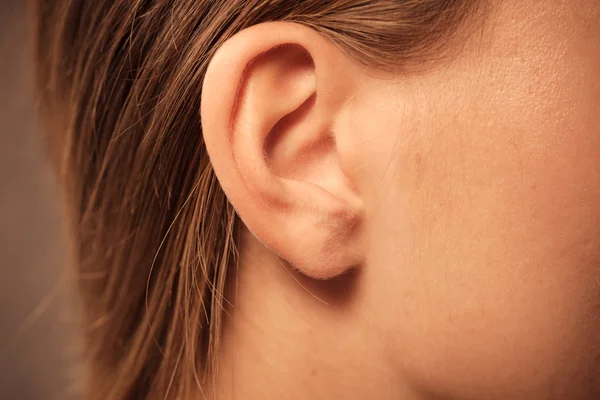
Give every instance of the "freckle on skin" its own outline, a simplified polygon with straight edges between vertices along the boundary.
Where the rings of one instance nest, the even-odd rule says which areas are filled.
[[[420,165],[421,161],[421,154],[419,153],[417,153],[415,157],[415,163],[418,165]]]

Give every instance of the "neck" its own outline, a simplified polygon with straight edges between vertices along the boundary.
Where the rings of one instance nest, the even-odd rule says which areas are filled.
[[[377,332],[377,327],[370,324],[365,308],[360,306],[363,295],[358,272],[327,282],[316,282],[300,276],[245,232],[238,270],[230,293],[234,306],[233,313],[227,319],[221,348],[220,363],[215,391],[219,400],[280,398],[291,399],[363,399],[367,398],[386,399],[415,399],[386,355],[384,342]]]

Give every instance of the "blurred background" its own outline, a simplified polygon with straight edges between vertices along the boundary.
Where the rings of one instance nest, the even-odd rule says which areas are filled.
[[[36,400],[75,399],[72,385],[76,372],[78,348],[75,339],[72,307],[73,299],[69,295],[65,278],[66,245],[57,188],[34,117],[34,99],[30,75],[31,69],[25,0],[0,0],[0,282],[0,399]]]

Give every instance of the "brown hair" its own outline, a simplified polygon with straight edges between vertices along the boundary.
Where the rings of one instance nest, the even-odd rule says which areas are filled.
[[[224,294],[228,268],[236,263],[235,231],[236,215],[214,176],[203,141],[199,114],[201,98],[199,93],[208,64],[216,49],[239,30],[266,21],[292,21],[308,26],[323,34],[363,65],[381,69],[399,68],[438,54],[450,44],[449,36],[475,9],[475,0],[132,0],[122,1],[34,0],[34,38],[41,111],[46,123],[50,146],[66,193],[73,237],[78,281],[81,290],[86,326],[86,347],[90,364],[87,398],[101,399],[190,398],[201,391],[206,373],[214,370],[226,300]]]

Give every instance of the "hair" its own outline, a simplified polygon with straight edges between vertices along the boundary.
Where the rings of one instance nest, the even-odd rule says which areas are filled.
[[[229,271],[236,266],[236,213],[227,200],[213,172],[202,137],[200,116],[201,88],[207,67],[216,49],[239,30],[266,21],[292,21],[315,29],[364,66],[382,70],[396,69],[438,56],[474,12],[478,2],[473,0],[109,0],[32,0],[34,47],[39,104],[54,165],[63,186],[72,236],[77,280],[82,300],[88,368],[86,391],[88,399],[188,399],[200,394],[207,378],[216,372],[219,340],[228,303],[225,297]]]

